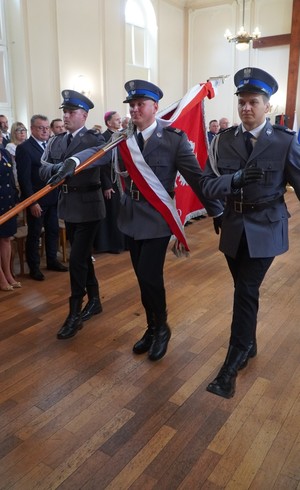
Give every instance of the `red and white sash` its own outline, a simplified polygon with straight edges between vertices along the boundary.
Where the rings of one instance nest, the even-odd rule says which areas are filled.
[[[150,204],[162,215],[168,224],[172,232],[176,237],[179,242],[183,245],[186,251],[189,251],[184,231],[184,228],[182,224],[173,200],[168,193],[152,170],[145,161],[137,144],[135,137],[131,136],[125,141],[120,143],[119,149],[126,168],[131,178],[139,190]]]

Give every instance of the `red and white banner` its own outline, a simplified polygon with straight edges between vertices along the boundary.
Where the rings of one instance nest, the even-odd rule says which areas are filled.
[[[181,129],[186,133],[201,167],[204,168],[208,156],[206,131],[204,115],[204,100],[206,96],[210,99],[214,97],[214,90],[211,81],[203,84],[199,84],[193,87],[181,100],[157,114],[158,118],[166,120],[166,124]],[[176,204],[179,215],[183,224],[191,218],[203,214],[204,210],[203,206],[183,177],[178,173],[176,180]]]

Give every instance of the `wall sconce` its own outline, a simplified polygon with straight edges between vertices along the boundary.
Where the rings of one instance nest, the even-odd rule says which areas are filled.
[[[91,94],[91,87],[90,83],[88,79],[85,75],[77,75],[74,80],[73,85],[73,89],[89,98],[90,98]]]

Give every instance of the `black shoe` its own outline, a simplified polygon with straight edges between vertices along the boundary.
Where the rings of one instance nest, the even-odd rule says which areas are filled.
[[[250,358],[254,358],[257,354],[257,346],[256,339],[251,345],[251,346],[247,354],[245,359],[241,364],[238,369],[239,370],[240,370],[244,369],[247,365]]]
[[[69,300],[70,306],[70,310],[69,314],[60,330],[58,331],[57,335],[57,339],[67,339],[72,337],[76,335],[76,334],[83,326],[81,315],[82,298],[71,297]]]
[[[44,274],[38,269],[34,269],[36,270],[31,270],[29,274],[31,278],[37,281],[43,281],[45,278]]]
[[[154,327],[152,326],[148,326],[148,327],[144,334],[142,338],[134,344],[133,349],[132,349],[135,354],[143,354],[149,351],[154,339]]]
[[[207,386],[206,390],[212,393],[217,395],[228,399],[234,396],[235,390],[236,381],[237,373],[231,372],[223,366],[215,379]]]
[[[58,331],[57,335],[57,339],[67,339],[72,337],[75,336],[79,329],[80,330],[81,330],[83,326],[81,317],[79,316],[69,316],[64,323],[60,330]]]
[[[52,263],[47,264],[47,269],[53,271],[64,272],[68,271],[68,267],[64,266],[64,265],[57,261],[50,262]]]
[[[216,378],[207,386],[206,390],[214,394],[228,399],[234,396],[237,376],[239,368],[245,360],[245,358],[247,355],[248,351],[241,350],[235,346],[230,345],[227,354],[225,361]]]
[[[101,303],[99,298],[90,298],[82,311],[81,316],[83,322],[88,320],[93,316],[97,314],[99,314],[103,311]]]
[[[155,331],[154,338],[148,353],[149,360],[155,361],[161,359],[166,353],[168,345],[171,335],[171,331],[167,323],[159,327],[155,327]]]

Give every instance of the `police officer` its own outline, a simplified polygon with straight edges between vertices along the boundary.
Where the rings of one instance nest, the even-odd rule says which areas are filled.
[[[89,169],[68,179],[61,187],[58,204],[59,217],[65,220],[66,231],[71,247],[69,262],[71,293],[69,300],[70,310],[67,318],[57,335],[57,339],[66,339],[75,335],[82,326],[82,322],[101,312],[102,308],[99,293],[99,287],[92,260],[92,248],[100,220],[105,217],[105,206],[101,187],[99,167]],[[60,162],[76,153],[93,146],[103,146],[106,142],[98,131],[88,130],[85,125],[89,110],[93,108],[94,104],[82,94],[72,90],[63,90],[62,94],[63,100],[62,104],[64,125],[67,131],[50,139],[42,159],[41,176],[45,181],[61,167]],[[88,294],[88,301],[81,313],[83,297]]]
[[[163,272],[166,253],[171,234],[171,230],[168,222],[154,206],[150,196],[156,195],[155,201],[160,201],[160,195],[164,194],[172,202],[177,172],[181,173],[205,206],[209,214],[216,217],[214,223],[217,232],[219,224],[218,215],[222,214],[223,206],[217,201],[212,202],[204,199],[199,187],[199,183],[202,172],[185,133],[174,128],[164,126],[156,117],[159,101],[163,95],[161,89],[152,83],[142,80],[131,80],[124,85],[128,94],[124,102],[129,104],[131,119],[136,129],[134,136],[139,144],[140,152],[136,144],[134,164],[148,173],[148,180],[155,182],[152,189],[153,193],[146,196],[141,192],[140,187],[141,182],[136,178],[132,180],[125,168],[119,168],[125,179],[125,192],[122,196],[118,222],[119,228],[127,237],[132,264],[139,283],[142,303],[145,310],[147,321],[147,327],[143,336],[133,347],[134,353],[139,354],[147,353],[150,360],[155,361],[161,359],[165,355],[171,335],[171,331],[167,321],[167,311]],[[97,149],[88,149],[75,156],[81,162],[93,154]],[[68,166],[68,160],[64,163]]]
[[[275,256],[288,251],[288,221],[289,215],[284,199],[287,181],[294,187],[298,199],[300,199],[300,146],[294,133],[283,126],[273,126],[267,118],[270,107],[269,98],[279,89],[276,80],[268,73],[258,68],[246,67],[235,74],[234,80],[238,102],[238,110],[241,123],[238,127],[233,127],[218,134],[213,141],[209,158],[204,171],[201,187],[205,197],[225,199],[226,204],[224,212],[220,242],[220,249],[225,255],[233,279],[234,287],[233,312],[228,352],[224,363],[216,378],[208,385],[207,390],[222,397],[229,398],[234,395],[238,370],[246,367],[248,360],[257,355],[256,331],[259,300],[259,288]]]

